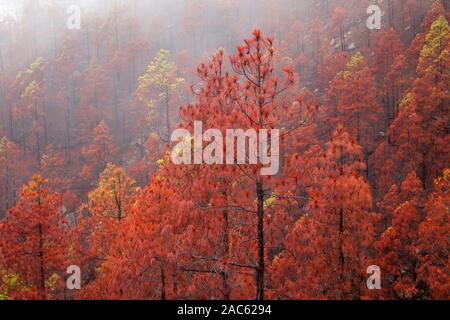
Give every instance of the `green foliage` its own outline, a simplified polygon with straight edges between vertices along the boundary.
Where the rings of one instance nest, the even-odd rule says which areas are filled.
[[[2,282],[0,284],[0,301],[3,300],[7,300],[11,299],[10,294],[14,289],[18,287],[19,283],[19,275],[14,273],[0,272]]]

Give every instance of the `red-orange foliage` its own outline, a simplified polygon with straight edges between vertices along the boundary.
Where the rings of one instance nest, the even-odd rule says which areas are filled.
[[[23,189],[17,204],[0,223],[0,232],[3,236],[0,240],[0,250],[3,258],[0,264],[0,268],[18,276],[18,284],[11,298],[42,299],[57,299],[63,297],[65,281],[64,276],[66,265],[67,236],[68,232],[66,219],[63,215],[61,196],[51,190],[48,185],[48,181],[36,174]]]
[[[418,269],[418,279],[426,284],[426,296],[433,299],[449,299],[450,295],[450,274],[448,265],[450,242],[448,235],[450,234],[449,212],[450,200],[449,185],[450,187],[450,173],[449,169],[445,169],[442,176],[437,178],[435,182],[434,191],[429,195],[425,205],[425,218],[419,228],[419,241],[418,248],[420,252],[419,260],[421,265]]]
[[[374,130],[375,125],[381,111],[376,96],[375,82],[367,61],[359,52],[350,59],[343,71],[337,73],[334,79],[330,84],[327,93],[327,103],[329,107],[326,117],[330,120],[332,128],[339,123],[343,123],[348,129],[350,134],[356,137],[357,141],[367,149],[367,146],[373,144]]]
[[[396,203],[393,207],[394,209],[391,213],[392,224],[383,232],[380,239],[375,246],[378,252],[376,263],[385,273],[385,281],[382,289],[384,297],[389,299],[396,298],[410,299],[416,296],[418,293],[416,278],[418,263],[418,253],[417,249],[418,233],[418,228],[421,221],[421,215],[418,207],[421,202],[422,192],[422,184],[414,172],[410,173],[402,184],[397,196]]]
[[[80,174],[85,180],[90,181],[94,177],[98,175],[105,167],[107,163],[113,161],[113,157],[115,149],[110,131],[108,126],[105,121],[101,121],[93,131],[93,138],[90,144],[82,149],[82,153],[85,159],[85,164]]]
[[[370,212],[372,201],[369,186],[359,172],[363,167],[360,148],[343,127],[339,127],[334,133],[329,143],[327,152],[317,157],[318,171],[318,182],[308,189],[309,200],[304,214],[286,238],[285,250],[273,260],[273,274],[274,292],[273,297],[296,299],[352,299],[366,295],[363,281],[370,255],[370,248],[374,237],[372,222],[373,218]]]
[[[230,1],[173,0],[169,6],[134,0],[132,5],[111,6],[111,11],[83,16],[82,31],[59,32],[56,25],[65,23],[59,7],[47,4],[52,11],[49,23],[37,15],[34,8],[42,8],[40,2],[27,1],[23,16],[16,21],[0,19],[0,300],[22,298],[45,299],[435,299],[450,298],[448,205],[449,153],[449,47],[448,2],[429,0],[399,0],[377,1],[383,12],[381,30],[368,30],[365,22],[367,3],[359,0],[333,1]],[[217,128],[224,138],[227,129],[252,129],[256,132],[280,130],[280,171],[274,176],[261,175],[261,154],[256,164],[216,164],[174,165],[169,153],[171,131],[177,127],[192,132],[195,121],[202,121],[204,131]],[[65,269],[70,263],[81,266],[82,289],[72,293],[63,288]],[[366,289],[368,265],[380,265],[382,290]],[[256,24],[276,36],[272,39],[257,29],[235,49],[243,33]],[[192,82],[193,95],[185,98],[184,81]],[[35,176],[19,195],[19,186],[27,181],[33,171],[43,176]],[[215,55],[195,69],[193,64],[217,50]],[[149,17],[144,13],[158,6],[158,13]],[[52,31],[51,40],[45,38],[47,27]]]

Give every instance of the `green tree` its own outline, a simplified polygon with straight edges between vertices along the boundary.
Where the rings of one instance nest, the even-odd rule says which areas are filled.
[[[184,79],[176,76],[177,70],[175,63],[169,60],[170,54],[169,50],[161,49],[147,67],[147,71],[139,79],[139,85],[136,94],[138,99],[145,104],[148,109],[147,118],[151,130],[160,121],[165,121],[167,140],[169,140],[171,135],[171,114],[170,109],[173,102],[174,105],[176,101],[181,95],[181,89],[185,83]]]

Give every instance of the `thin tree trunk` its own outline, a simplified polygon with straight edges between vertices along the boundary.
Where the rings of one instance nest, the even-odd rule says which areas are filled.
[[[161,287],[161,300],[166,300],[166,291],[165,276],[165,272],[164,268],[161,263],[160,265],[160,269]]]
[[[39,284],[39,288],[44,298],[45,296],[45,277],[44,258],[43,239],[42,225],[40,223],[38,227],[39,239],[39,255],[40,271]]]
[[[167,139],[170,140],[171,134],[170,113],[169,115],[169,90],[167,86],[166,88],[165,105],[166,117],[167,135]]]
[[[228,258],[230,253],[229,250],[230,246],[229,241],[229,217],[228,210],[223,210],[224,226],[224,237],[223,241],[224,251],[224,255]],[[230,293],[230,289],[228,281],[228,270],[222,270],[221,274],[223,283],[224,299],[225,300],[230,300],[231,295]]]
[[[257,199],[258,201],[257,212],[258,220],[257,224],[258,254],[258,260],[256,280],[257,284],[257,289],[256,300],[264,300],[265,296],[264,287],[265,266],[264,251],[265,244],[264,233],[264,195],[263,184],[259,181],[256,186]]]

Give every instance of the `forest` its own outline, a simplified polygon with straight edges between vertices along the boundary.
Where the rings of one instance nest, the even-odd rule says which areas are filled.
[[[0,300],[448,300],[450,296],[450,195],[450,29],[449,0],[0,0]],[[225,147],[231,129],[248,134],[239,144]],[[259,138],[258,152],[239,156],[239,152],[255,145]],[[174,132],[193,133],[177,145]],[[265,174],[269,161],[276,161],[273,172]],[[174,156],[186,160],[176,163]]]

